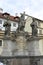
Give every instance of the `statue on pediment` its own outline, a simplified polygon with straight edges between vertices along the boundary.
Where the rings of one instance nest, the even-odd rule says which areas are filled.
[[[37,21],[36,23],[35,18],[32,23],[30,25],[32,28],[32,34],[33,36],[37,36]]]
[[[10,35],[10,30],[11,24],[8,22],[4,22],[3,26],[5,27],[5,35]]]
[[[25,23],[25,12],[23,13],[21,13],[20,21],[18,25],[18,30],[20,31],[24,31]]]

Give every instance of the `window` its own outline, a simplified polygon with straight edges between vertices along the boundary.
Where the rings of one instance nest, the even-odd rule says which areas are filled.
[[[0,40],[0,46],[2,46],[2,40]]]
[[[16,27],[16,23],[13,23],[13,26]]]
[[[2,20],[0,20],[0,24],[2,24]]]
[[[40,22],[38,22],[38,26],[40,27]]]
[[[39,34],[42,34],[42,30],[39,30]]]

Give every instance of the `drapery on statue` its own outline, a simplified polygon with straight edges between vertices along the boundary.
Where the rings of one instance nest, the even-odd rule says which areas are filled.
[[[32,34],[33,36],[37,36],[37,23],[33,18],[33,22],[29,25],[32,27]]]
[[[10,35],[10,30],[11,24],[7,22],[6,21],[3,25],[5,28],[5,35]]]

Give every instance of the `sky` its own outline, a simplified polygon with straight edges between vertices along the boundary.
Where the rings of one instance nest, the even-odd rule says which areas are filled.
[[[22,14],[25,10],[25,13],[29,15],[37,18],[43,20],[43,0],[0,0],[0,8],[4,9],[3,10],[3,12],[7,12],[14,16],[16,12],[17,14],[18,12],[18,16],[21,12]]]

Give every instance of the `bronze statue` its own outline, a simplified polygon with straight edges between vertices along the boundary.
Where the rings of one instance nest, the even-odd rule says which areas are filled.
[[[37,36],[37,23],[34,19],[33,21],[30,25],[32,28],[32,34],[33,36]]]

